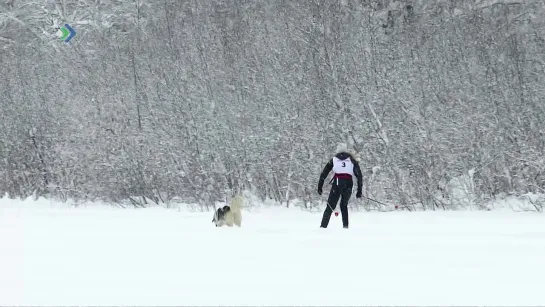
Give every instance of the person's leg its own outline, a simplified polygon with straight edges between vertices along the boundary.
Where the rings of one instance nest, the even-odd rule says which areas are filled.
[[[349,224],[348,209],[348,203],[350,199],[352,192],[352,184],[346,184],[348,185],[342,187],[341,192],[341,197],[340,208],[342,216],[343,227],[347,229]]]
[[[331,189],[328,199],[328,206],[326,206],[321,223],[320,227],[325,228],[327,228],[332,212],[332,210],[334,210],[341,195],[341,190],[338,185],[334,184]]]

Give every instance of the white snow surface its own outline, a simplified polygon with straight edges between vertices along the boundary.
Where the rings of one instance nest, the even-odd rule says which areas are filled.
[[[318,229],[322,214],[282,208],[263,208],[243,211],[243,226],[239,228],[216,228],[211,221],[213,212],[185,212],[164,208],[126,209],[103,206],[71,207],[50,203],[23,202],[0,199],[0,305],[191,305],[195,306],[300,305],[498,305],[545,305],[545,215],[534,212],[478,211],[438,212],[350,212],[350,229],[342,229],[341,218],[332,215],[329,229]]]

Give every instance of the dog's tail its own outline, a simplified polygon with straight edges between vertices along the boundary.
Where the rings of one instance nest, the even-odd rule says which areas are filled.
[[[241,209],[243,205],[244,201],[244,198],[240,196],[237,196],[232,199],[230,206],[230,208],[233,213],[234,224],[240,227],[241,225],[242,220]]]

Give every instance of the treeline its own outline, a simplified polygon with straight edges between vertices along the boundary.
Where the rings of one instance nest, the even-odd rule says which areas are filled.
[[[22,198],[33,194],[76,199],[119,201],[137,197],[149,203],[167,203],[175,198],[205,204],[226,198],[236,191],[247,190],[262,198],[271,198],[284,204],[294,199],[315,200],[318,175],[339,142],[347,142],[361,160],[365,173],[364,193],[371,198],[408,207],[420,206],[429,209],[474,205],[501,194],[544,193],[545,178],[545,2],[536,0],[381,1],[349,0],[331,1],[205,0],[107,0],[103,1],[61,0],[52,1],[8,0],[0,4],[0,193]],[[68,45],[55,36],[58,26],[68,22],[78,32]]]

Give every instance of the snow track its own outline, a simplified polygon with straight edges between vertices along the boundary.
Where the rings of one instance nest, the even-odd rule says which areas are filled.
[[[257,212],[244,212],[242,228],[215,228],[211,222],[212,213],[189,213],[163,209],[63,208],[17,208],[0,206],[0,305],[366,305],[545,305],[545,215],[534,213],[489,212],[351,213],[351,229],[342,229],[340,217],[333,217],[329,229],[318,229],[321,214],[283,209],[262,209]]]

